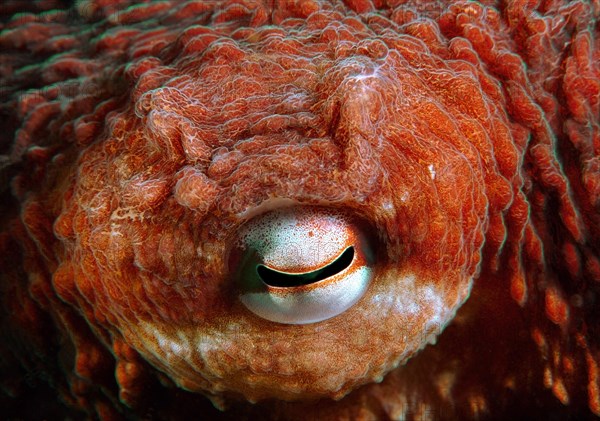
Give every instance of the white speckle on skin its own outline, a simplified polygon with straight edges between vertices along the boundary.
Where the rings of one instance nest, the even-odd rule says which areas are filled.
[[[430,324],[439,324],[441,321],[441,316],[443,312],[443,308],[444,304],[442,298],[443,298],[438,291],[434,290],[431,286],[423,287],[422,294],[422,298],[425,303],[427,303],[427,307],[432,310],[432,315],[430,319]]]
[[[430,175],[431,179],[434,180],[436,176],[436,173],[435,168],[433,164],[430,164],[428,167],[428,168]]]
[[[143,324],[141,325],[145,332],[153,336],[158,344],[160,349],[169,357],[173,357],[186,358],[190,353],[189,343],[183,335],[179,335],[179,340],[176,339],[164,334],[158,329],[151,324]]]

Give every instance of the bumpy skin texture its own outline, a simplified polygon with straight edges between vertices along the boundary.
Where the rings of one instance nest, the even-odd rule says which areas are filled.
[[[23,3],[6,3],[0,36],[3,131],[0,136],[2,189],[2,365],[4,390],[14,398],[1,401],[21,416],[29,415],[21,403],[38,399],[50,414],[80,411],[102,418],[188,419],[194,417],[269,419],[432,419],[503,418],[512,414],[550,414],[584,419],[600,415],[599,293],[600,289],[600,55],[597,2],[494,2],[309,1],[146,2],[131,7],[130,2],[94,0],[68,7],[58,1],[28,3],[33,13],[12,16]],[[240,304],[228,264],[229,247],[243,222],[282,199],[304,205],[342,209],[366,222],[376,237],[375,276],[365,297],[341,315],[312,325],[283,325],[259,319]],[[47,395],[54,393],[67,405],[49,404]],[[215,411],[205,397],[227,412]]]

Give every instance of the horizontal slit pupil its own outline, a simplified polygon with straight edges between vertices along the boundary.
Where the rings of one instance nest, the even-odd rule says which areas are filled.
[[[262,281],[268,285],[276,287],[294,287],[312,284],[320,281],[336,274],[342,271],[348,267],[354,258],[354,247],[350,246],[344,250],[344,252],[332,262],[314,271],[296,274],[277,271],[270,268],[264,265],[258,265],[256,269],[258,274]]]

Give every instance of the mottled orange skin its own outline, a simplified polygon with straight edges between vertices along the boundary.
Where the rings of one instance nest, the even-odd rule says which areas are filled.
[[[306,2],[157,2],[126,9],[129,1],[81,3],[76,11],[14,17],[0,35],[3,114],[9,123],[1,139],[4,184],[0,244],[2,271],[3,386],[16,400],[5,402],[17,416],[29,415],[21,403],[33,399],[44,403],[53,388],[69,408],[110,420],[122,416],[171,419],[205,416],[238,419],[503,419],[510,415],[547,414],[588,418],[600,415],[598,288],[600,280],[600,87],[599,4],[584,2],[455,3],[362,1]],[[282,326],[255,318],[239,303],[228,265],[229,246],[239,227],[262,206],[278,199],[343,209],[365,220],[377,235],[377,275],[368,296],[341,316],[313,325]],[[411,317],[371,304],[405,294],[390,274],[412,274],[417,288],[432,286],[447,310],[438,322],[435,308],[424,307]],[[218,347],[184,357],[165,348],[160,339],[184,334],[188,338],[220,338]],[[141,327],[150,325],[161,334],[155,337]],[[469,296],[448,327],[445,322]],[[214,410],[203,396],[208,396],[224,413]],[[19,384],[23,372],[35,381]],[[48,411],[69,411],[56,403]],[[445,328],[435,344],[423,347]]]

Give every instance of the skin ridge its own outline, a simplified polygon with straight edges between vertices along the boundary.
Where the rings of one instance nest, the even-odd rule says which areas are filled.
[[[543,2],[533,5],[522,2],[457,2],[449,6],[436,2],[394,7],[376,1],[257,3],[251,7],[242,2],[154,2],[127,9],[129,1],[113,6],[87,4],[42,15],[41,10],[5,21],[0,39],[3,62],[0,113],[8,123],[0,138],[2,194],[0,248],[2,256],[2,338],[3,389],[16,399],[2,399],[18,416],[20,403],[32,396],[59,395],[64,404],[51,405],[49,412],[77,410],[101,419],[182,419],[198,410],[223,419],[468,419],[500,419],[511,414],[558,414],[588,420],[600,415],[598,288],[600,280],[600,161],[598,157],[600,62],[597,4],[590,2]],[[232,41],[215,48],[213,37],[238,35],[238,40],[267,25],[279,26],[287,18],[304,20],[318,28],[317,8],[326,22],[353,16],[349,25],[363,25],[370,35],[384,39],[388,31],[405,35],[394,46],[406,60],[423,60],[409,50],[428,51],[430,65],[443,64],[474,79],[490,100],[488,117],[497,119],[486,128],[513,143],[494,140],[488,156],[483,145],[475,153],[485,202],[485,239],[472,234],[473,260],[466,265],[477,275],[470,297],[434,346],[428,346],[377,384],[366,384],[339,401],[284,402],[270,399],[254,405],[239,402],[237,394],[212,396],[213,404],[229,410],[221,414],[199,395],[176,390],[171,380],[147,363],[124,339],[115,335],[101,299],[95,303],[83,285],[73,287],[72,266],[65,259],[74,248],[69,230],[77,226],[76,178],[84,171],[74,164],[110,133],[130,133],[139,128],[124,116],[147,114],[142,97],[173,77],[171,65],[180,57],[182,47],[214,57],[235,57],[240,47]],[[181,189],[180,200],[201,215],[211,211],[185,194],[183,180],[207,177],[205,192],[216,197],[231,178],[224,176],[215,184],[210,174],[227,174],[227,165],[235,166],[236,154],[224,154],[220,166],[207,167],[212,157],[201,150],[185,151],[156,114],[158,146],[184,158],[175,162],[154,161],[158,177],[142,179],[144,189],[133,187],[122,217],[147,221],[178,185]],[[353,174],[364,177],[349,187],[355,209],[375,193],[383,176],[358,169]],[[341,144],[352,134],[321,133],[300,120],[297,136],[330,136]],[[206,25],[181,34],[178,21]],[[364,43],[365,56],[377,57],[378,43]],[[175,264],[155,265],[165,280]],[[181,164],[192,155],[202,174]],[[161,182],[162,175],[179,171],[180,178]],[[354,160],[349,158],[342,167],[352,173]],[[271,120],[266,130],[287,124]],[[164,102],[179,100],[166,90]],[[184,43],[205,31],[207,37]],[[239,139],[251,130],[242,126]],[[456,99],[460,107],[473,105]],[[155,396],[169,397],[157,404]],[[193,238],[194,247],[204,240]],[[323,29],[322,36],[335,36]]]

